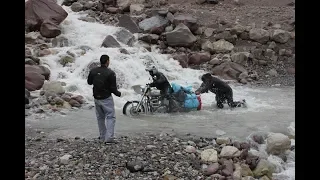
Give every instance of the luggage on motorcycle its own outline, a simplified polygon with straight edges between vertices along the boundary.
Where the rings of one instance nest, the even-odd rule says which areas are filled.
[[[193,94],[187,94],[184,104],[184,107],[189,109],[198,108],[199,104],[199,101],[196,94],[192,93]]]
[[[187,93],[192,93],[191,89],[192,91],[192,86],[190,86],[184,87],[179,85],[175,83],[172,83],[171,86],[173,90],[173,93],[176,93],[180,91],[181,90],[185,91]]]

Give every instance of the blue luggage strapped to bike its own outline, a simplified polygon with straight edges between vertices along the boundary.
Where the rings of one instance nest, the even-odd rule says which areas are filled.
[[[172,88],[173,90],[173,94],[181,94],[182,91],[184,95],[183,100],[184,101],[183,104],[184,108],[191,109],[198,108],[199,104],[200,104],[198,99],[197,98],[196,94],[193,92],[192,91],[192,86],[190,86],[184,87],[179,85],[175,83],[171,83]]]

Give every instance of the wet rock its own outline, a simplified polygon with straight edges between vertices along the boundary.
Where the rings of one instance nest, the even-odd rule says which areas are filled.
[[[63,56],[59,61],[59,62],[62,66],[66,66],[67,64],[72,63],[75,61],[75,58],[71,56],[67,55],[65,56]]]
[[[29,48],[25,48],[25,57],[33,56],[32,55],[32,53],[30,49]]]
[[[208,40],[207,40],[201,44],[201,49],[208,52],[212,53],[213,51],[213,47],[212,43]]]
[[[46,82],[43,86],[43,90],[46,91],[52,92],[56,94],[61,94],[61,95],[65,93],[65,90],[61,84],[61,82],[59,81],[49,81],[51,82]]]
[[[54,38],[52,41],[52,46],[55,47],[65,47],[69,46],[69,43],[67,38],[63,36],[61,36]]]
[[[222,63],[222,61],[217,58],[214,58],[208,63],[215,66],[216,65],[218,65]]]
[[[279,29],[275,29],[277,30],[274,30],[271,36],[271,39],[276,42],[281,43],[285,43],[289,41],[287,40],[289,40],[291,36],[289,32]]]
[[[248,165],[243,163],[242,165],[241,163],[241,175],[244,177],[249,176],[253,176],[253,172],[251,170]]]
[[[96,22],[96,19],[92,17],[81,17],[77,19],[87,22],[94,22],[92,23]]]
[[[178,62],[179,60],[180,65],[184,68],[188,67],[188,56],[185,54],[175,54],[173,57],[173,59],[177,60]]]
[[[42,49],[44,50],[40,50],[36,51],[36,55],[40,57],[46,56],[51,54],[51,51],[48,49]]]
[[[37,63],[32,60],[33,59],[27,58],[25,60],[25,64],[32,65],[37,65]]]
[[[59,97],[55,97],[54,100],[55,104],[57,105],[61,105],[61,107],[64,103],[64,100],[63,99]]]
[[[216,143],[220,145],[225,144],[226,144],[226,145],[231,143],[231,139],[228,137],[219,137],[216,139]]]
[[[250,149],[250,144],[246,142],[242,142],[241,144],[240,142],[240,147],[241,151],[243,149]]]
[[[174,16],[173,24],[176,26],[177,26],[182,23],[187,26],[190,30],[190,31],[194,33],[195,32],[197,31],[199,27],[197,23],[197,19],[195,19],[192,15],[186,14],[178,14]]]
[[[227,157],[225,158],[234,157],[239,157],[241,153],[236,147],[230,146],[224,146],[221,151],[220,153],[220,157]]]
[[[131,172],[133,173],[135,172],[142,171],[144,168],[144,166],[142,162],[137,160],[138,161],[133,161],[129,162],[126,164],[126,168]]]
[[[150,32],[151,34],[155,34],[160,35],[165,31],[165,28],[163,27],[155,27],[151,29]]]
[[[72,96],[71,99],[75,100],[81,104],[85,103],[84,102],[84,97],[80,95],[75,95],[77,96]]]
[[[142,13],[145,7],[143,4],[131,4],[130,7],[130,14],[134,14],[138,15]]]
[[[212,43],[213,44],[213,48],[214,52],[219,53],[226,53],[231,51],[234,47],[235,46],[231,43],[223,39],[220,40]]]
[[[26,70],[25,75],[25,88],[30,91],[33,91],[41,89],[42,85],[43,86],[45,79],[45,77],[39,72],[35,71],[31,71],[31,68],[30,70]]]
[[[159,37],[158,35],[154,34],[145,34],[141,35],[138,39],[142,41],[146,42],[150,44],[157,44]]]
[[[71,109],[72,107],[68,102],[64,101],[62,107],[66,109]]]
[[[168,22],[168,20],[161,16],[153,16],[153,17],[142,20],[144,21],[139,22],[139,26],[140,28],[141,29],[146,32],[149,32],[151,29],[165,26]]]
[[[71,99],[68,103],[73,107],[81,107],[81,104],[77,101],[73,99]]]
[[[258,42],[263,44],[264,43],[268,42],[270,38],[270,35],[268,31],[263,29],[255,28],[254,28],[249,31],[249,35],[250,39]]]
[[[43,37],[50,38],[54,38],[60,35],[61,34],[61,30],[60,30],[59,26],[49,20],[46,20],[41,24],[40,29],[40,33]]]
[[[210,53],[206,52],[201,53],[201,52],[199,53],[194,53],[189,57],[188,64],[191,65],[199,65],[204,63],[210,61]]]
[[[61,97],[64,101],[69,102],[71,100],[71,96],[70,96],[67,94],[63,94]]]
[[[126,49],[122,48],[120,50],[121,53],[126,54],[130,54]]]
[[[241,176],[242,178],[241,173],[241,169],[242,171],[240,164],[236,163],[234,165],[235,169],[234,167],[235,171],[233,173],[233,179],[236,180],[241,180]]]
[[[269,135],[267,139],[267,149],[266,149],[269,154],[278,155],[290,149],[291,142],[289,138],[285,135],[280,133],[273,133]]]
[[[119,43],[113,36],[109,35],[104,39],[104,40],[101,46],[103,47],[110,48],[118,48],[122,46],[119,44]]]
[[[204,169],[203,174],[207,176],[209,176],[215,174],[219,169],[219,163],[214,163],[208,166],[208,167]]]
[[[200,156],[202,161],[207,162],[213,162],[213,163],[218,161],[217,151],[214,149],[207,149],[203,151],[202,151]]]
[[[117,5],[121,10],[125,12],[129,12],[130,10],[131,1],[129,0],[117,0]]]
[[[118,26],[125,28],[128,30],[132,33],[139,33],[140,31],[140,30],[137,24],[132,20],[130,16],[126,15],[123,15],[119,17],[119,21]]]
[[[253,55],[251,53],[247,52],[238,52],[233,54],[232,54],[231,58],[232,62],[234,62],[240,64],[244,66],[247,66],[248,65],[248,61],[251,61],[253,59]]]
[[[223,164],[224,168],[222,169],[221,174],[224,176],[231,176],[233,173],[233,162],[230,160],[224,160],[222,164]]]
[[[116,14],[120,12],[120,9],[119,9],[115,7],[107,7],[106,9],[105,7],[105,12],[112,14]]]
[[[83,6],[80,2],[76,2],[72,4],[70,8],[71,8],[71,10],[75,12],[79,12],[83,10]]]
[[[166,34],[166,39],[169,46],[177,46],[188,47],[192,45],[193,45],[194,42],[196,42],[197,38],[192,34],[188,27],[181,23],[172,31],[167,33]]]
[[[77,2],[77,0],[65,0],[61,3],[63,4],[61,5],[70,6],[75,2]]]
[[[165,28],[165,32],[169,32],[173,31],[173,27],[172,26],[168,26]]]
[[[132,33],[129,31],[123,28],[119,28],[121,29],[119,30],[114,34],[117,40],[118,41],[129,46],[132,46],[135,40],[135,39]]]
[[[272,179],[272,174],[274,171],[273,167],[267,160],[263,159],[261,159],[258,164],[256,168],[254,169],[253,173],[255,178],[259,178],[265,175],[269,178]]]

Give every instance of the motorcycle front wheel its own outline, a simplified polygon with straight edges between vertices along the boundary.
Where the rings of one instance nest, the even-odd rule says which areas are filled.
[[[142,113],[143,114],[145,113],[145,109],[143,105],[141,103],[140,106],[137,111],[136,109],[137,105],[138,107],[139,101],[128,101],[123,107],[123,114],[125,115],[136,116]]]

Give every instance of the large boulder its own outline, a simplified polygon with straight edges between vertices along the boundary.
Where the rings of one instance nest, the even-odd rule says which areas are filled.
[[[169,21],[165,18],[161,16],[157,15],[158,16],[154,16],[150,18],[145,19],[139,23],[139,26],[143,31],[148,32],[152,29],[166,26],[168,22]]]
[[[180,24],[181,23],[185,24],[191,31],[191,32],[195,33],[199,27],[197,23],[197,19],[195,19],[192,15],[186,14],[176,14],[174,15],[173,24],[176,26]]]
[[[145,34],[141,35],[138,39],[142,41],[146,42],[150,44],[157,44],[159,37],[159,35],[153,34]]]
[[[44,76],[45,80],[49,80],[50,76],[50,70],[44,66],[40,65],[41,66],[34,65],[30,65],[26,64],[25,66],[25,70],[26,74],[28,72],[35,72],[43,76]]]
[[[207,149],[203,151],[202,151],[200,155],[201,159],[203,162],[207,162],[214,163],[218,161],[218,154],[216,150],[214,149]]]
[[[214,50],[212,43],[208,40],[207,40],[201,44],[201,49],[208,52],[213,53],[213,48]]]
[[[187,26],[182,23],[180,23],[174,30],[165,34],[166,36],[166,40],[169,46],[181,46],[188,47],[192,45],[197,39],[192,33]]]
[[[131,1],[129,0],[117,0],[117,4],[120,9],[125,12],[131,11],[130,10]]]
[[[221,40],[212,43],[213,45],[213,51],[217,53],[226,53],[232,51],[232,50],[234,47],[235,46],[231,43],[223,39],[219,39]]]
[[[201,52],[199,53],[194,53],[189,57],[188,64],[191,65],[198,65],[202,64],[211,60],[210,55],[210,53],[206,52]]]
[[[270,37],[270,35],[268,31],[261,28],[254,28],[249,31],[249,37],[250,39],[258,42],[263,44],[269,41]]]
[[[284,30],[278,29],[277,29],[273,31],[271,38],[274,41],[280,43],[285,43],[289,41],[287,40],[289,40],[291,36],[289,32]]]
[[[175,54],[173,57],[173,59],[177,60],[181,66],[181,67],[186,68],[188,67],[188,56],[185,54]]]
[[[43,90],[48,92],[52,92],[52,93],[61,95],[65,93],[65,90],[62,85],[62,82],[58,81],[49,81],[51,82],[46,82],[43,86]]]
[[[62,7],[57,4],[55,0],[28,0],[25,4],[25,25],[28,31],[40,31],[42,36],[50,38],[54,37],[60,34],[58,25],[68,16],[68,14]]]
[[[119,30],[114,34],[117,40],[118,41],[129,46],[132,46],[135,40],[135,38],[132,33],[124,28],[120,28],[120,30]]]
[[[251,53],[247,52],[238,52],[231,55],[231,57],[232,62],[234,62],[240,64],[244,66],[247,66],[248,65],[248,61],[253,59],[253,55]]]
[[[240,80],[239,77],[242,73],[247,72],[245,68],[239,64],[232,62],[226,62],[219,64],[220,65],[214,67],[212,70],[212,74],[222,77],[223,79],[232,80]]]
[[[101,46],[103,47],[110,48],[118,48],[122,46],[119,44],[119,43],[113,36],[109,35],[104,39],[104,40]]]
[[[285,135],[280,133],[272,133],[268,136],[267,141],[267,149],[266,149],[269,154],[278,155],[285,152],[285,151],[290,149],[291,145],[291,142],[288,136]]]
[[[140,30],[137,24],[132,20],[130,16],[126,15],[123,15],[119,17],[119,21],[118,26],[125,28],[128,30],[132,33],[139,33],[140,31]]]
[[[40,70],[36,68],[36,66],[25,65],[25,89],[27,89],[29,91],[33,91],[41,89],[42,85],[43,86],[45,79],[44,75],[41,74]]]
[[[270,163],[266,160],[265,159],[261,159],[258,164],[256,168],[254,169],[253,173],[255,178],[260,178],[264,176],[266,176],[271,179],[272,179],[272,175],[274,172],[274,168],[271,163]]]

